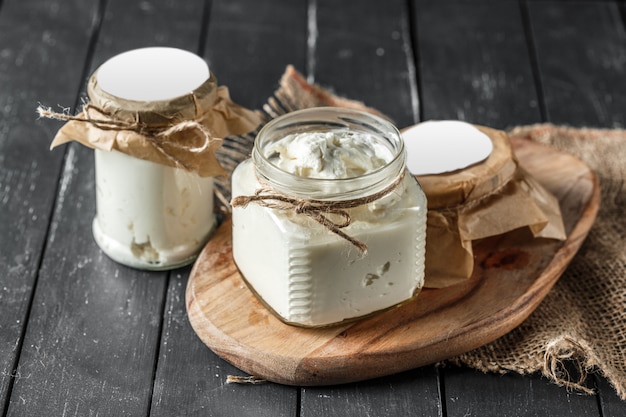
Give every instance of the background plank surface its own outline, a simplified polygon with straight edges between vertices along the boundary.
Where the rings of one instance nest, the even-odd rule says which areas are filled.
[[[527,7],[535,46],[540,79],[547,115],[547,120],[556,124],[566,124],[574,126],[590,126],[623,128],[626,124],[626,84],[623,79],[626,68],[626,34],[622,18],[617,2],[552,2],[530,2]]]
[[[152,45],[176,46],[203,55],[221,85],[228,85],[234,102],[258,110],[276,88],[286,65],[292,64],[310,80],[381,110],[401,128],[427,119],[458,119],[502,129],[544,121],[577,126],[624,127],[626,102],[626,42],[624,1],[514,0],[394,0],[378,1],[284,0],[260,1],[250,0],[161,0],[134,2],[118,0],[4,0],[0,1],[0,341],[0,409],[3,416],[63,415],[160,416],[184,415],[243,416],[393,415],[474,416],[625,416],[626,406],[602,377],[591,381],[600,393],[588,397],[572,393],[537,376],[487,375],[466,369],[430,366],[372,381],[329,387],[288,387],[275,384],[249,385],[226,384],[226,376],[242,374],[201,344],[187,321],[184,294],[190,267],[168,272],[142,272],[117,265],[101,253],[90,235],[95,206],[92,151],[74,143],[51,151],[47,150],[59,122],[35,119],[37,103],[76,110],[85,96],[86,78],[106,59],[125,50]]]
[[[91,223],[95,212],[93,152],[76,143],[67,146],[67,155],[59,191],[25,337],[18,372],[29,376],[16,380],[8,412],[9,416],[60,415],[71,413],[77,415],[103,414],[116,415],[146,415],[151,400],[155,363],[160,337],[162,313],[168,274],[141,272],[117,265],[102,254],[91,237]],[[199,43],[203,1],[187,2],[183,8],[173,1],[156,4],[142,3],[133,5],[122,1],[110,1],[102,14],[95,8],[91,15],[77,16],[78,6],[55,14],[63,25],[70,19],[96,23],[92,33],[94,49],[83,58],[67,62],[68,66],[88,67],[87,76],[109,57],[127,49],[159,44],[194,50]],[[48,74],[47,81],[54,82],[53,74]],[[74,81],[85,82],[79,75]],[[84,88],[79,96],[85,97]]]
[[[423,104],[422,111],[423,119],[457,119],[501,129],[536,122],[539,116],[539,102],[534,82],[526,32],[520,6],[517,1],[479,0],[470,2],[461,0],[440,1],[432,0],[416,0],[414,11],[414,31],[419,59],[420,94]]]
[[[0,12],[0,207],[2,220],[0,225],[0,304],[2,311],[0,315],[0,409],[5,410],[14,383],[29,378],[29,372],[17,363],[20,354],[25,326],[29,318],[29,309],[37,281],[39,268],[58,186],[58,180],[63,161],[63,150],[51,154],[48,150],[49,141],[54,132],[54,126],[43,123],[34,123],[37,101],[73,105],[83,71],[82,64],[88,52],[93,17],[97,11],[97,3],[93,1],[7,1],[3,2]]]

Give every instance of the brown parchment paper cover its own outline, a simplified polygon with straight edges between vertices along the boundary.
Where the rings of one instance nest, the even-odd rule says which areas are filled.
[[[549,238],[563,240],[566,236],[557,199],[520,167],[513,153],[508,135],[502,131],[483,126],[474,126],[490,138],[493,144],[493,149],[488,159],[464,169],[442,174],[417,176],[428,200],[426,251],[426,286],[437,288],[453,285],[470,277],[474,268],[472,242],[486,237],[495,236],[523,227],[528,227],[535,237]]]
[[[60,128],[51,144],[51,148],[74,140],[88,147],[105,151],[116,150],[134,157],[164,165],[186,169],[203,177],[225,174],[215,155],[225,136],[242,134],[253,130],[262,122],[259,115],[232,102],[227,87],[217,85],[217,80],[213,74],[200,86],[187,94],[170,100],[150,101],[138,101],[122,99],[105,92],[98,84],[96,71],[90,78],[88,84],[89,103],[83,109],[77,120],[69,120]]]

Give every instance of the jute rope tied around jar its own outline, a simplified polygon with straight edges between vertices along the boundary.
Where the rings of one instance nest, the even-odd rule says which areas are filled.
[[[65,121],[73,121],[91,124],[101,130],[126,131],[135,132],[151,142],[156,149],[166,158],[176,165],[187,170],[191,170],[183,161],[170,155],[163,147],[160,142],[167,141],[169,137],[187,130],[196,130],[204,140],[199,147],[191,143],[180,144],[172,141],[171,145],[185,151],[198,154],[208,149],[213,141],[220,140],[215,138],[210,129],[197,120],[185,120],[169,124],[149,124],[136,121],[129,121],[115,118],[112,114],[90,103],[86,103],[83,107],[83,111],[78,115],[73,116],[65,112],[59,113],[40,105],[36,110],[40,117]],[[99,118],[91,117],[98,114]]]
[[[227,87],[218,85],[213,74],[199,86],[186,94],[166,100],[144,101],[129,100],[115,96],[102,89],[98,83],[97,70],[90,78],[87,86],[89,101],[77,115],[73,116],[65,112],[54,112],[50,109],[40,105],[37,110],[40,116],[66,121],[52,141],[51,148],[72,141],[77,141],[91,148],[106,151],[116,150],[132,157],[193,172],[202,177],[225,175],[224,169],[214,155],[225,137],[251,132],[261,124],[260,114],[242,107],[231,101]]]
[[[254,195],[234,197],[231,201],[231,206],[244,208],[252,202],[266,208],[291,211],[297,214],[305,215],[323,226],[331,232],[346,240],[356,247],[363,255],[367,254],[367,245],[340,230],[347,227],[352,223],[352,218],[347,210],[371,203],[389,194],[398,188],[404,179],[406,171],[403,171],[394,182],[380,191],[364,197],[347,200],[333,200],[329,201],[312,199],[303,199],[287,195],[280,192],[266,183],[256,191]],[[327,216],[334,215],[341,217],[342,221],[334,221]]]

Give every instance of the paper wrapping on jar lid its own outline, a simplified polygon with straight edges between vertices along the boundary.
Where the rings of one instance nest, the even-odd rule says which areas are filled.
[[[427,197],[428,203],[426,249],[426,287],[438,288],[450,286],[470,277],[474,268],[472,241],[502,234],[527,226],[535,237],[564,240],[566,236],[557,199],[520,167],[513,153],[509,139],[505,132],[482,126],[472,125],[491,139],[493,148],[487,159],[469,167],[446,173],[416,176]],[[408,137],[404,141],[420,139]]]
[[[514,156],[507,133],[486,127],[474,126],[489,136],[493,143],[493,150],[486,160],[461,170],[439,175],[426,175],[417,177],[428,198],[426,252],[426,287],[445,287],[469,279],[474,267],[472,244],[473,240],[505,233],[520,227],[529,227],[536,237],[566,239],[557,199],[521,169]],[[292,66],[288,66],[280,81],[280,86],[263,106],[270,119],[298,109],[322,106],[333,106],[360,109],[385,117],[378,111],[358,101],[338,96],[316,84],[311,84]],[[243,160],[248,157],[253,145],[254,134],[231,138],[238,146],[219,149],[218,155],[230,173]],[[223,178],[218,178],[216,184],[223,184],[222,189],[225,195],[229,195],[229,182]]]
[[[231,101],[227,87],[219,86],[213,74],[199,87],[187,94],[170,100],[148,101],[125,100],[107,93],[97,83],[97,70],[91,77],[88,84],[88,93],[90,101],[76,117],[64,117],[68,120],[59,130],[51,144],[51,148],[73,140],[92,148],[108,151],[116,150],[134,157],[168,166],[183,168],[204,177],[225,174],[223,169],[215,156],[215,152],[221,145],[223,137],[250,132],[260,125],[261,119],[257,113],[239,106]],[[41,112],[42,116],[53,117]]]

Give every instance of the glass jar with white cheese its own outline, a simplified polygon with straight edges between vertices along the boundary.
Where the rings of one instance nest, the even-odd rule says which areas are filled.
[[[416,297],[424,282],[424,267],[426,212],[426,197],[415,179],[406,169],[406,152],[398,130],[388,121],[366,112],[343,108],[323,107],[292,112],[271,121],[258,134],[251,157],[236,168],[232,177],[233,258],[244,280],[265,306],[286,323],[306,327],[326,326],[360,318],[404,303]]]
[[[95,149],[95,168],[97,213],[93,222],[93,234],[98,245],[110,258],[124,265],[147,270],[163,270],[175,268],[193,262],[215,228],[213,177],[199,175],[181,166],[171,166],[132,156],[115,149],[107,150]],[[157,123],[170,123],[195,117],[198,100],[209,104],[214,100],[216,84],[206,62],[200,57],[190,52],[174,48],[151,47],[128,51],[113,57],[102,64],[89,80],[89,93],[91,104],[103,109],[114,108],[116,117],[123,119],[125,114],[136,115],[137,125],[150,118],[162,118]],[[132,125],[117,136],[117,143],[125,144],[131,141],[122,135],[135,133]],[[159,137],[149,136],[158,149],[165,149]]]

